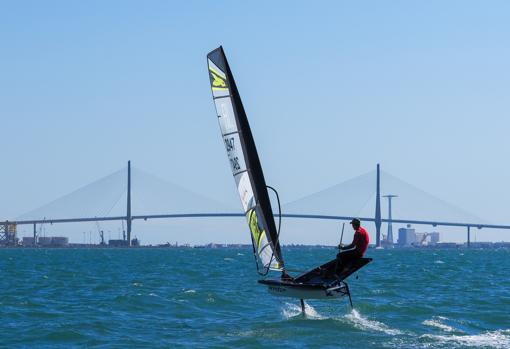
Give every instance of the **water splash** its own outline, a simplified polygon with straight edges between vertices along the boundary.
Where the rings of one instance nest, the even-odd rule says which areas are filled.
[[[318,313],[313,307],[305,302],[305,317],[302,313],[301,306],[293,303],[286,303],[282,309],[282,314],[285,319],[289,319],[293,318],[298,317],[315,320],[321,320],[326,318]]]
[[[453,327],[446,324],[441,321],[443,320],[447,320],[447,318],[443,317],[435,317],[435,318],[428,320],[423,321],[422,324],[428,326],[437,328],[445,332],[463,332],[459,330],[458,330]]]
[[[424,338],[431,339],[438,342],[438,344],[451,346],[452,345],[459,345],[471,347],[486,347],[498,349],[510,348],[510,330],[497,330],[495,331],[490,331],[476,335],[433,335],[429,334],[423,335],[419,338]]]
[[[375,320],[371,320],[362,316],[355,308],[349,313],[343,317],[351,323],[357,328],[364,330],[368,330],[380,332],[393,336],[403,334],[400,330],[390,328],[385,324],[381,322]]]

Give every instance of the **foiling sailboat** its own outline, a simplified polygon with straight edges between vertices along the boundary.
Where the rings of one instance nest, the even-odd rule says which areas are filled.
[[[275,189],[266,185],[255,144],[241,99],[223,49],[221,46],[207,54],[208,69],[213,98],[216,109],[223,140],[244,211],[249,226],[256,263],[258,273],[266,278],[270,271],[278,271],[282,273],[282,277],[277,279],[265,278],[257,282],[267,286],[270,293],[276,295],[300,299],[303,313],[305,312],[303,299],[322,299],[348,297],[352,307],[352,302],[349,287],[345,280],[351,275],[371,261],[371,258],[362,258],[351,264],[339,267],[336,258],[300,275],[293,277],[287,274],[279,240],[281,213],[278,195]],[[278,199],[279,213],[279,224],[277,230],[269,196],[268,189],[274,190]]]

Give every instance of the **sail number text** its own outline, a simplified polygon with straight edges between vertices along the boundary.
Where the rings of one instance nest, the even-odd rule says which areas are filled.
[[[225,145],[230,162],[232,169],[233,172],[237,172],[241,170],[241,166],[239,162],[239,159],[236,153],[236,149],[235,138],[233,137],[227,137],[225,138],[224,139]]]

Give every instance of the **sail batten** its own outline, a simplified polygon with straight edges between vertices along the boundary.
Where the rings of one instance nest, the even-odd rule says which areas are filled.
[[[207,55],[209,74],[213,99],[216,109],[222,137],[243,208],[247,219],[257,263],[257,270],[262,274],[266,274],[270,270],[283,270],[283,260],[278,240],[278,236],[264,177],[249,124],[233,76],[222,48],[218,47]]]

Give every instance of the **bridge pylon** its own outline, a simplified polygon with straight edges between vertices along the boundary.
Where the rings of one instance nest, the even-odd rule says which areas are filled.
[[[131,203],[131,165],[129,160],[128,163],[128,169],[127,190],[127,208],[126,212],[127,234],[127,245],[131,247],[131,236],[132,224]]]

